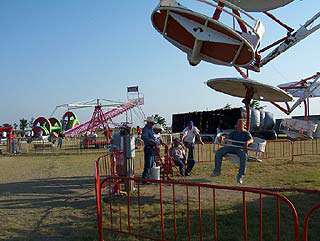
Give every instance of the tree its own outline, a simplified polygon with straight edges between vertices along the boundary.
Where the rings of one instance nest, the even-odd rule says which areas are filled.
[[[17,130],[18,126],[17,122],[16,124],[15,122],[13,125],[14,130]]]
[[[23,118],[24,119],[20,119],[20,123],[19,126],[20,130],[24,132],[25,130],[28,126],[28,120],[27,120]]]
[[[254,100],[250,103],[250,107],[254,109],[260,110],[263,109],[263,106],[260,105],[260,101]]]
[[[28,126],[31,130],[33,128],[33,124],[35,119],[32,117],[29,122],[28,125]]]
[[[165,129],[166,127],[166,121],[164,117],[162,117],[158,114],[154,115],[153,118],[154,118],[156,123],[160,125]]]

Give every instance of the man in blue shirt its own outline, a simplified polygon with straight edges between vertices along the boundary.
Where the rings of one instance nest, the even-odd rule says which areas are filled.
[[[221,172],[222,159],[225,155],[229,154],[233,154],[237,155],[240,159],[240,164],[239,171],[236,178],[238,183],[241,184],[243,183],[243,179],[245,174],[246,164],[248,157],[246,151],[249,145],[253,143],[253,139],[250,133],[246,130],[245,131],[244,122],[242,119],[238,119],[236,130],[231,133],[230,134],[228,138],[233,146],[225,146],[220,149],[216,152],[215,159],[215,167],[213,172],[211,176],[219,176]],[[232,140],[236,142],[234,142],[230,141]],[[223,140],[220,141],[223,142]]]
[[[151,169],[155,160],[155,151],[158,144],[155,138],[155,134],[153,128],[155,121],[153,117],[148,117],[146,120],[146,124],[142,131],[142,133],[141,137],[144,143],[144,170],[142,176],[143,179],[147,179],[151,177],[150,176]]]

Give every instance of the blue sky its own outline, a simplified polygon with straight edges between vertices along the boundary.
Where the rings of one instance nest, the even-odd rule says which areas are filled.
[[[233,68],[203,63],[196,67],[189,66],[185,55],[166,42],[153,28],[149,17],[157,2],[156,0],[54,0],[0,0],[0,76],[1,90],[0,123],[17,121],[21,118],[28,118],[40,116],[49,116],[56,105],[70,102],[102,98],[121,100],[126,99],[126,86],[138,84],[145,96],[144,110],[147,115],[156,113],[165,116],[170,123],[172,113],[211,109],[222,107],[229,103],[235,106],[241,106],[240,99],[213,92],[203,83],[208,79],[220,77],[239,77]],[[251,74],[251,77],[265,83],[276,85],[288,81],[294,81],[320,71],[319,60],[320,47],[319,42],[320,30],[264,68],[260,74]],[[296,1],[287,7],[274,11],[277,16],[296,28],[320,10],[318,0]],[[266,28],[265,43],[286,33],[274,23],[268,20],[261,13],[254,16],[261,18]],[[311,114],[319,114],[320,101],[314,100],[311,107]],[[82,121],[90,117],[91,111],[77,111]],[[278,116],[282,116],[281,112],[272,107],[267,108]],[[294,114],[301,114],[303,109],[299,108]],[[187,5],[189,1],[181,1]]]

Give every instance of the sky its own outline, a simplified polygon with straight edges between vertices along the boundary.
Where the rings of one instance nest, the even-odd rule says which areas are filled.
[[[146,115],[161,114],[170,124],[172,114],[177,113],[215,109],[223,107],[228,103],[234,106],[242,106],[241,99],[214,92],[203,83],[211,78],[228,77],[240,77],[232,67],[218,66],[203,62],[196,67],[189,66],[186,55],[167,42],[152,26],[150,16],[158,1],[154,0],[30,0],[0,0],[0,87],[1,91],[0,124],[18,122],[22,118],[30,119],[31,117],[44,116],[49,117],[56,105],[100,98],[122,101],[126,100],[126,86],[138,85],[145,98],[143,109]],[[318,31],[262,69],[261,73],[251,73],[250,77],[261,82],[276,85],[285,82],[296,81],[320,71],[319,58],[320,48]],[[296,29],[319,10],[319,0],[296,0],[291,4],[272,13]],[[262,46],[284,35],[284,30],[261,14],[252,14],[264,23],[266,31]],[[311,100],[311,114],[320,114],[320,100]],[[76,111],[82,121],[87,120],[93,111],[88,109]],[[277,117],[283,116],[280,111],[268,104],[262,103]],[[184,5],[197,8],[191,0],[181,0]],[[303,108],[299,108],[292,114],[303,114]],[[198,8],[211,14],[211,9]]]

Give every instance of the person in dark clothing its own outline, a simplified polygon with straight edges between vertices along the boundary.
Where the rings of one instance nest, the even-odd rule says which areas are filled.
[[[144,143],[144,170],[142,174],[142,179],[146,179],[150,178],[151,167],[152,168],[155,161],[155,151],[158,144],[157,143],[155,138],[155,134],[153,128],[155,121],[153,117],[148,117],[146,120],[146,124],[142,131],[142,135],[141,137]]]
[[[237,126],[235,131],[231,132],[228,138],[230,141],[232,146],[225,146],[221,148],[216,152],[215,159],[215,167],[211,176],[215,177],[220,175],[221,171],[222,159],[225,155],[229,154],[233,154],[237,155],[240,159],[240,164],[239,171],[236,178],[238,183],[241,184],[243,183],[243,179],[245,174],[246,164],[248,157],[246,151],[249,145],[253,143],[253,139],[251,135],[244,127],[244,121],[240,118],[237,123]],[[223,140],[220,141],[223,142]]]

